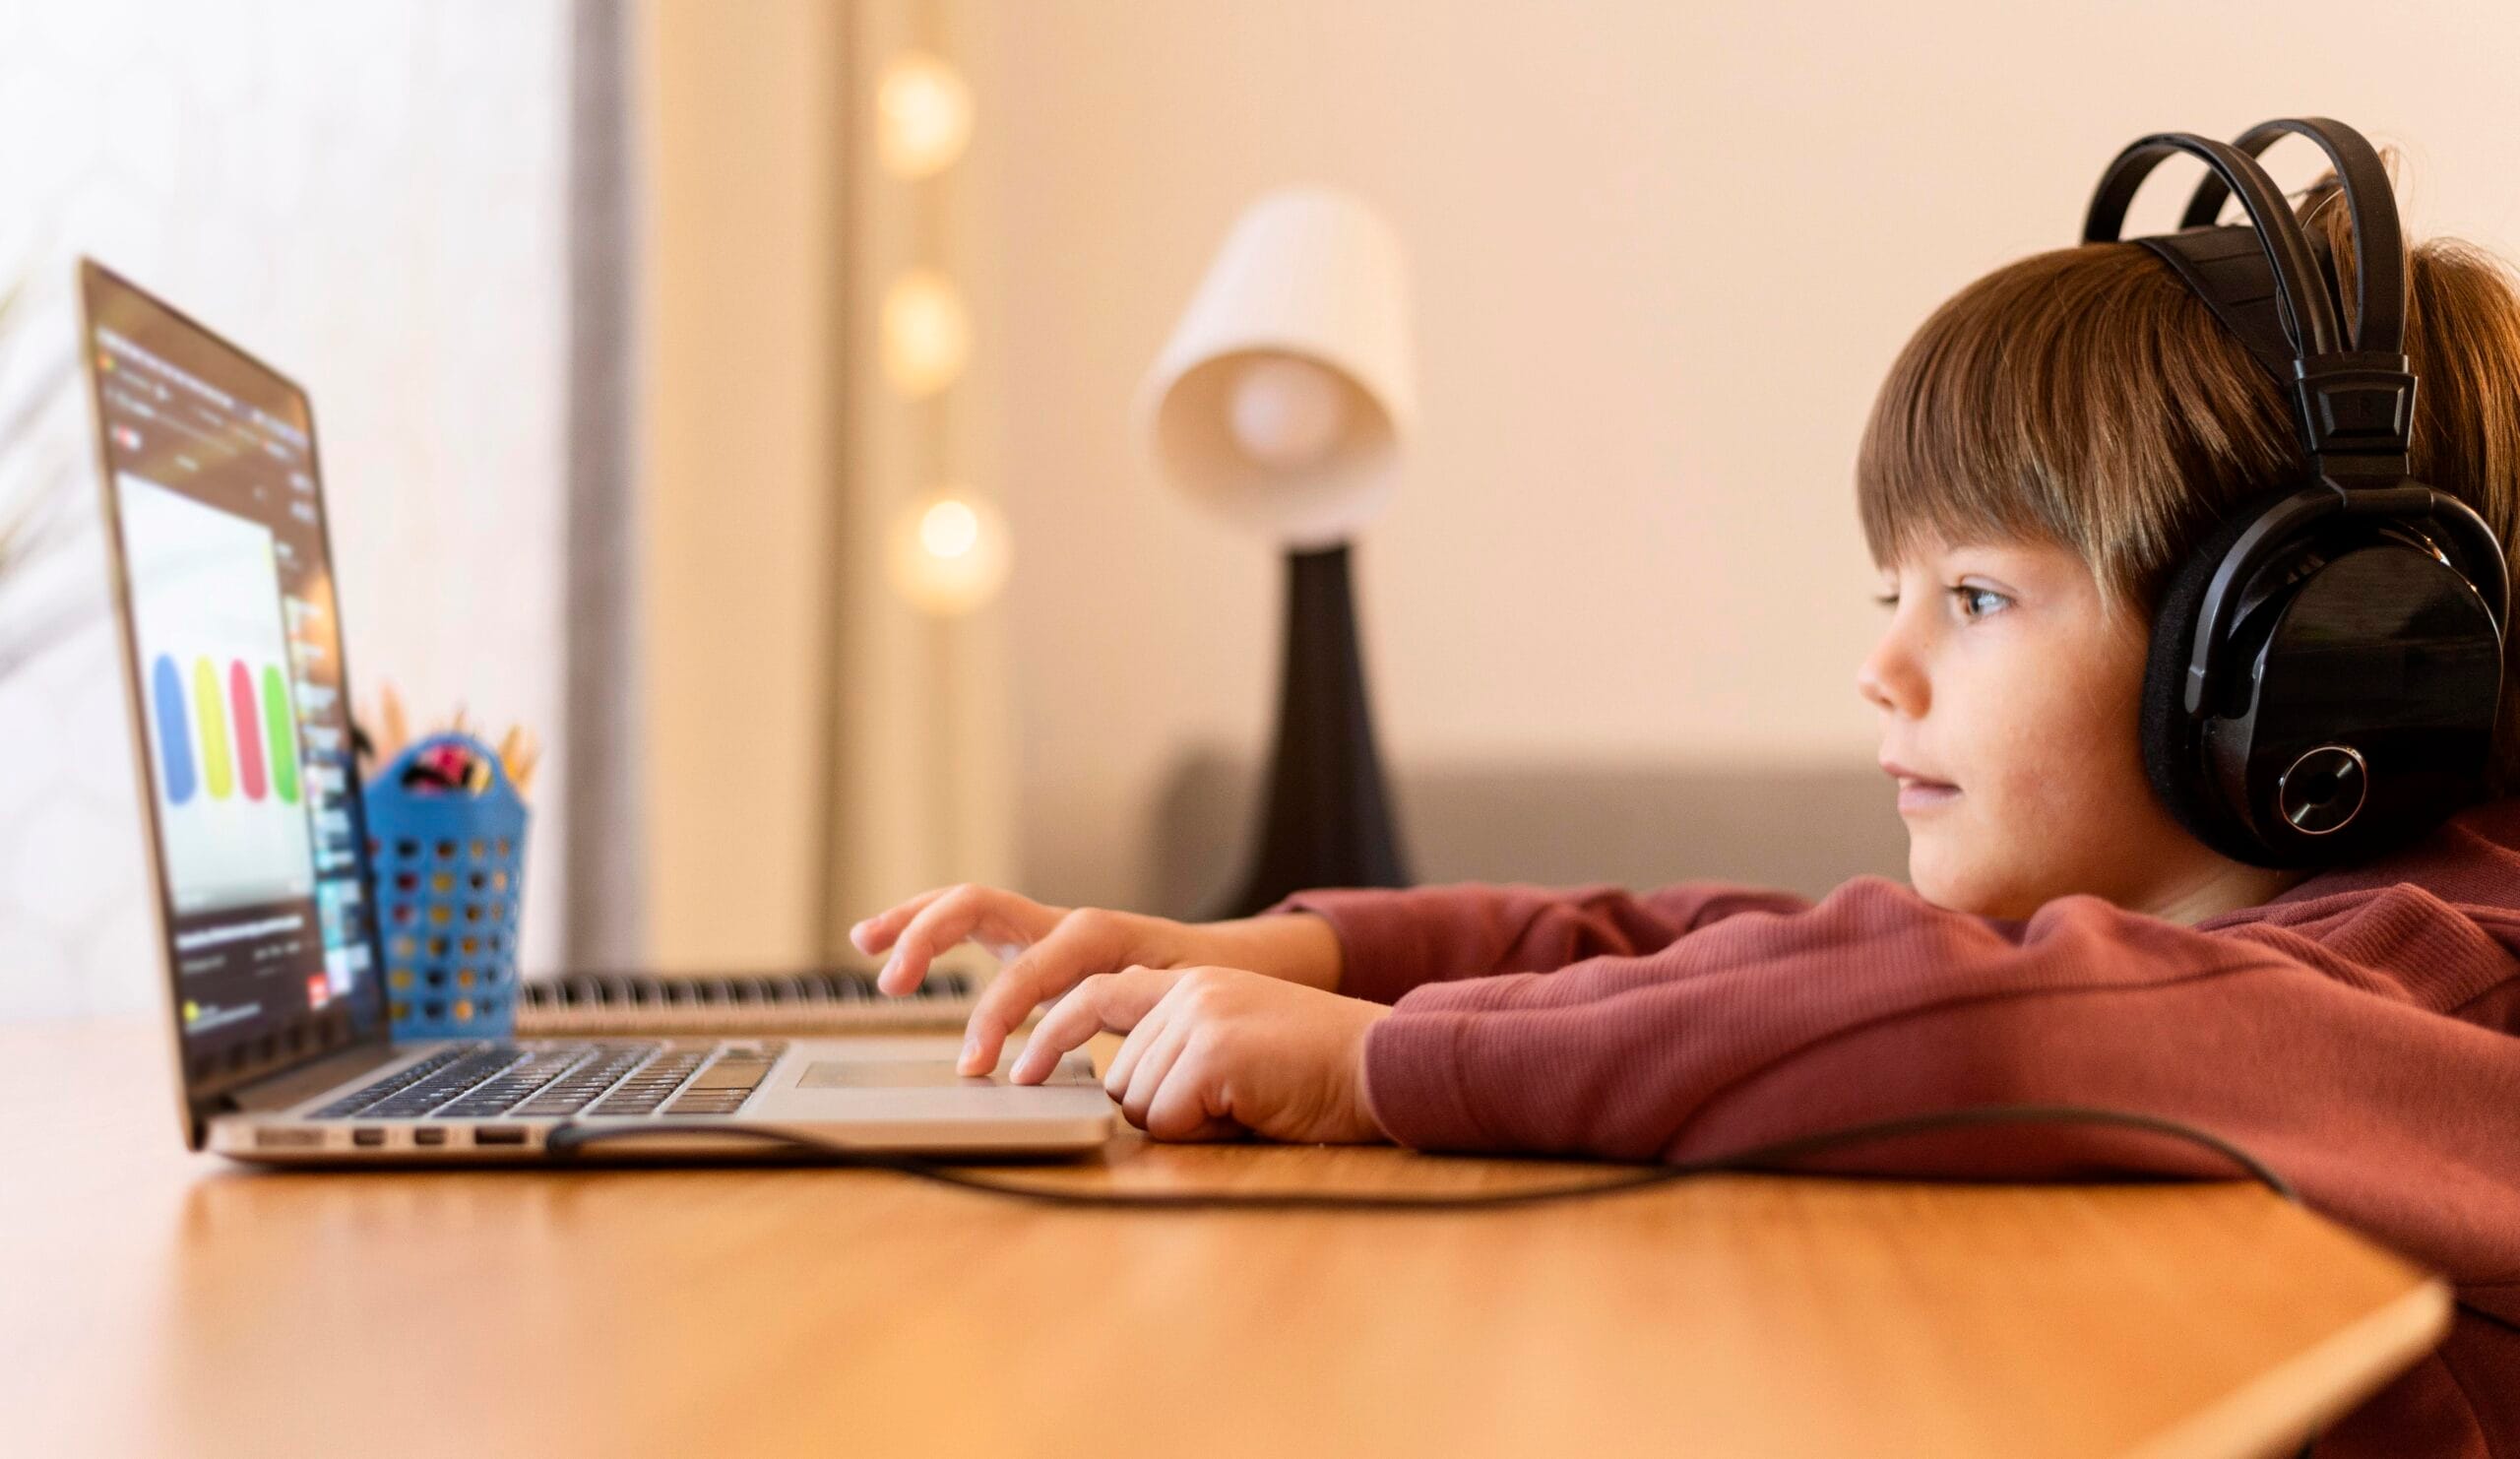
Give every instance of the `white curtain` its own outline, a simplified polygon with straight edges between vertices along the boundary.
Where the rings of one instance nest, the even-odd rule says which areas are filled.
[[[529,969],[557,961],[565,917],[570,778],[560,746],[568,641],[563,542],[568,494],[570,9],[564,0],[220,0],[0,4],[0,271],[31,267],[49,296],[48,328],[67,332],[71,259],[90,252],[287,370],[313,395],[354,684],[394,677],[417,709],[449,711],[460,701],[492,726],[519,720],[541,730],[555,756],[536,786],[523,952]],[[42,572],[0,590],[0,616],[66,603],[81,627],[0,681],[0,1016],[147,1009],[158,993],[129,733],[107,604],[94,483],[83,460],[60,503],[72,532]],[[67,391],[59,428],[84,433],[85,408]]]

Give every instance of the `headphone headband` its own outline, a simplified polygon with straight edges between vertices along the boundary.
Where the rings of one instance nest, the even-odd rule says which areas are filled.
[[[2187,133],[2161,133],[2143,138],[2125,148],[2106,170],[2087,214],[2083,242],[2117,242],[2128,206],[2152,168],[2176,152],[2204,159],[2218,181],[2238,197],[2255,226],[2260,247],[2276,282],[2287,334],[2300,357],[2317,357],[2336,353],[2338,330],[2326,289],[2309,286],[2318,274],[2315,261],[2284,196],[2252,157],[2230,145]]]
[[[2250,130],[2239,147],[2184,133],[2155,134],[2127,147],[2106,171],[2087,215],[2084,242],[2115,241],[2134,193],[2155,165],[2175,151],[2205,159],[2212,171],[2191,201],[2185,219],[2214,219],[2226,190],[2238,197],[2254,227],[2293,356],[2290,372],[2277,377],[2293,398],[2296,425],[2313,478],[2340,490],[2394,487],[2406,479],[2416,382],[2402,351],[2406,287],[2404,243],[2384,169],[2366,140],[2338,122],[2315,118],[2273,120]],[[2337,319],[2339,299],[2288,202],[2252,155],[2288,131],[2311,137],[2335,159],[2354,224],[2360,315],[2354,340],[2345,342]],[[2183,233],[2146,242],[2175,266],[2234,333],[2248,341],[2247,310],[2266,296],[2252,267],[2210,279],[2194,268],[2205,234]],[[2272,350],[2259,349],[2260,360],[2273,368]]]
[[[2402,231],[2394,193],[2378,154],[2358,131],[2325,117],[2274,119],[2243,132],[2232,145],[2254,159],[2286,133],[2308,137],[2324,151],[2336,172],[2349,211],[2355,247],[2357,297],[2353,349],[2402,353],[2408,285]],[[2220,176],[2210,175],[2200,183],[2181,221],[2182,228],[2212,226],[2229,192]]]

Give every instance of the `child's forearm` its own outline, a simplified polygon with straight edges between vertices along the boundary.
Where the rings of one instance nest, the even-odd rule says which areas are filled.
[[[1338,992],[1343,973],[1343,946],[1327,919],[1305,911],[1260,916],[1207,924],[1199,930],[1209,935],[1217,963],[1246,969],[1328,992]]]
[[[1565,889],[1520,884],[1460,883],[1401,889],[1326,888],[1294,893],[1253,921],[1321,920],[1328,934],[1319,946],[1337,949],[1331,991],[1388,1004],[1424,983],[1480,979],[1501,973],[1552,971],[1597,956],[1643,956],[1708,923],[1747,912],[1790,913],[1811,905],[1796,894],[1720,882],[1686,882],[1638,895],[1606,884]]]

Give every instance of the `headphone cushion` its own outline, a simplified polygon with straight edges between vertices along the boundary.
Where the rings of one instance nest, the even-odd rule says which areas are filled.
[[[2147,777],[2161,801],[2186,830],[2220,854],[2260,865],[2265,853],[2220,806],[2201,783],[2205,771],[2198,759],[2197,727],[2180,706],[2195,625],[2205,594],[2230,547],[2269,509],[2299,489],[2287,486],[2235,509],[2182,560],[2166,585],[2155,616],[2140,704],[2139,731]]]

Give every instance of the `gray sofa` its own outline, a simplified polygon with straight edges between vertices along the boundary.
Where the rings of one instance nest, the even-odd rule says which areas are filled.
[[[1473,880],[1573,885],[1605,881],[1641,889],[1682,880],[1719,879],[1793,890],[1816,898],[1853,875],[1870,872],[1905,881],[1907,840],[1891,782],[1866,760],[1839,767],[1569,764],[1497,760],[1393,765],[1392,792],[1413,875],[1419,884]],[[1196,916],[1236,881],[1256,836],[1257,765],[1202,747],[1184,755],[1167,781],[1155,815],[1154,913],[1177,917]]]

